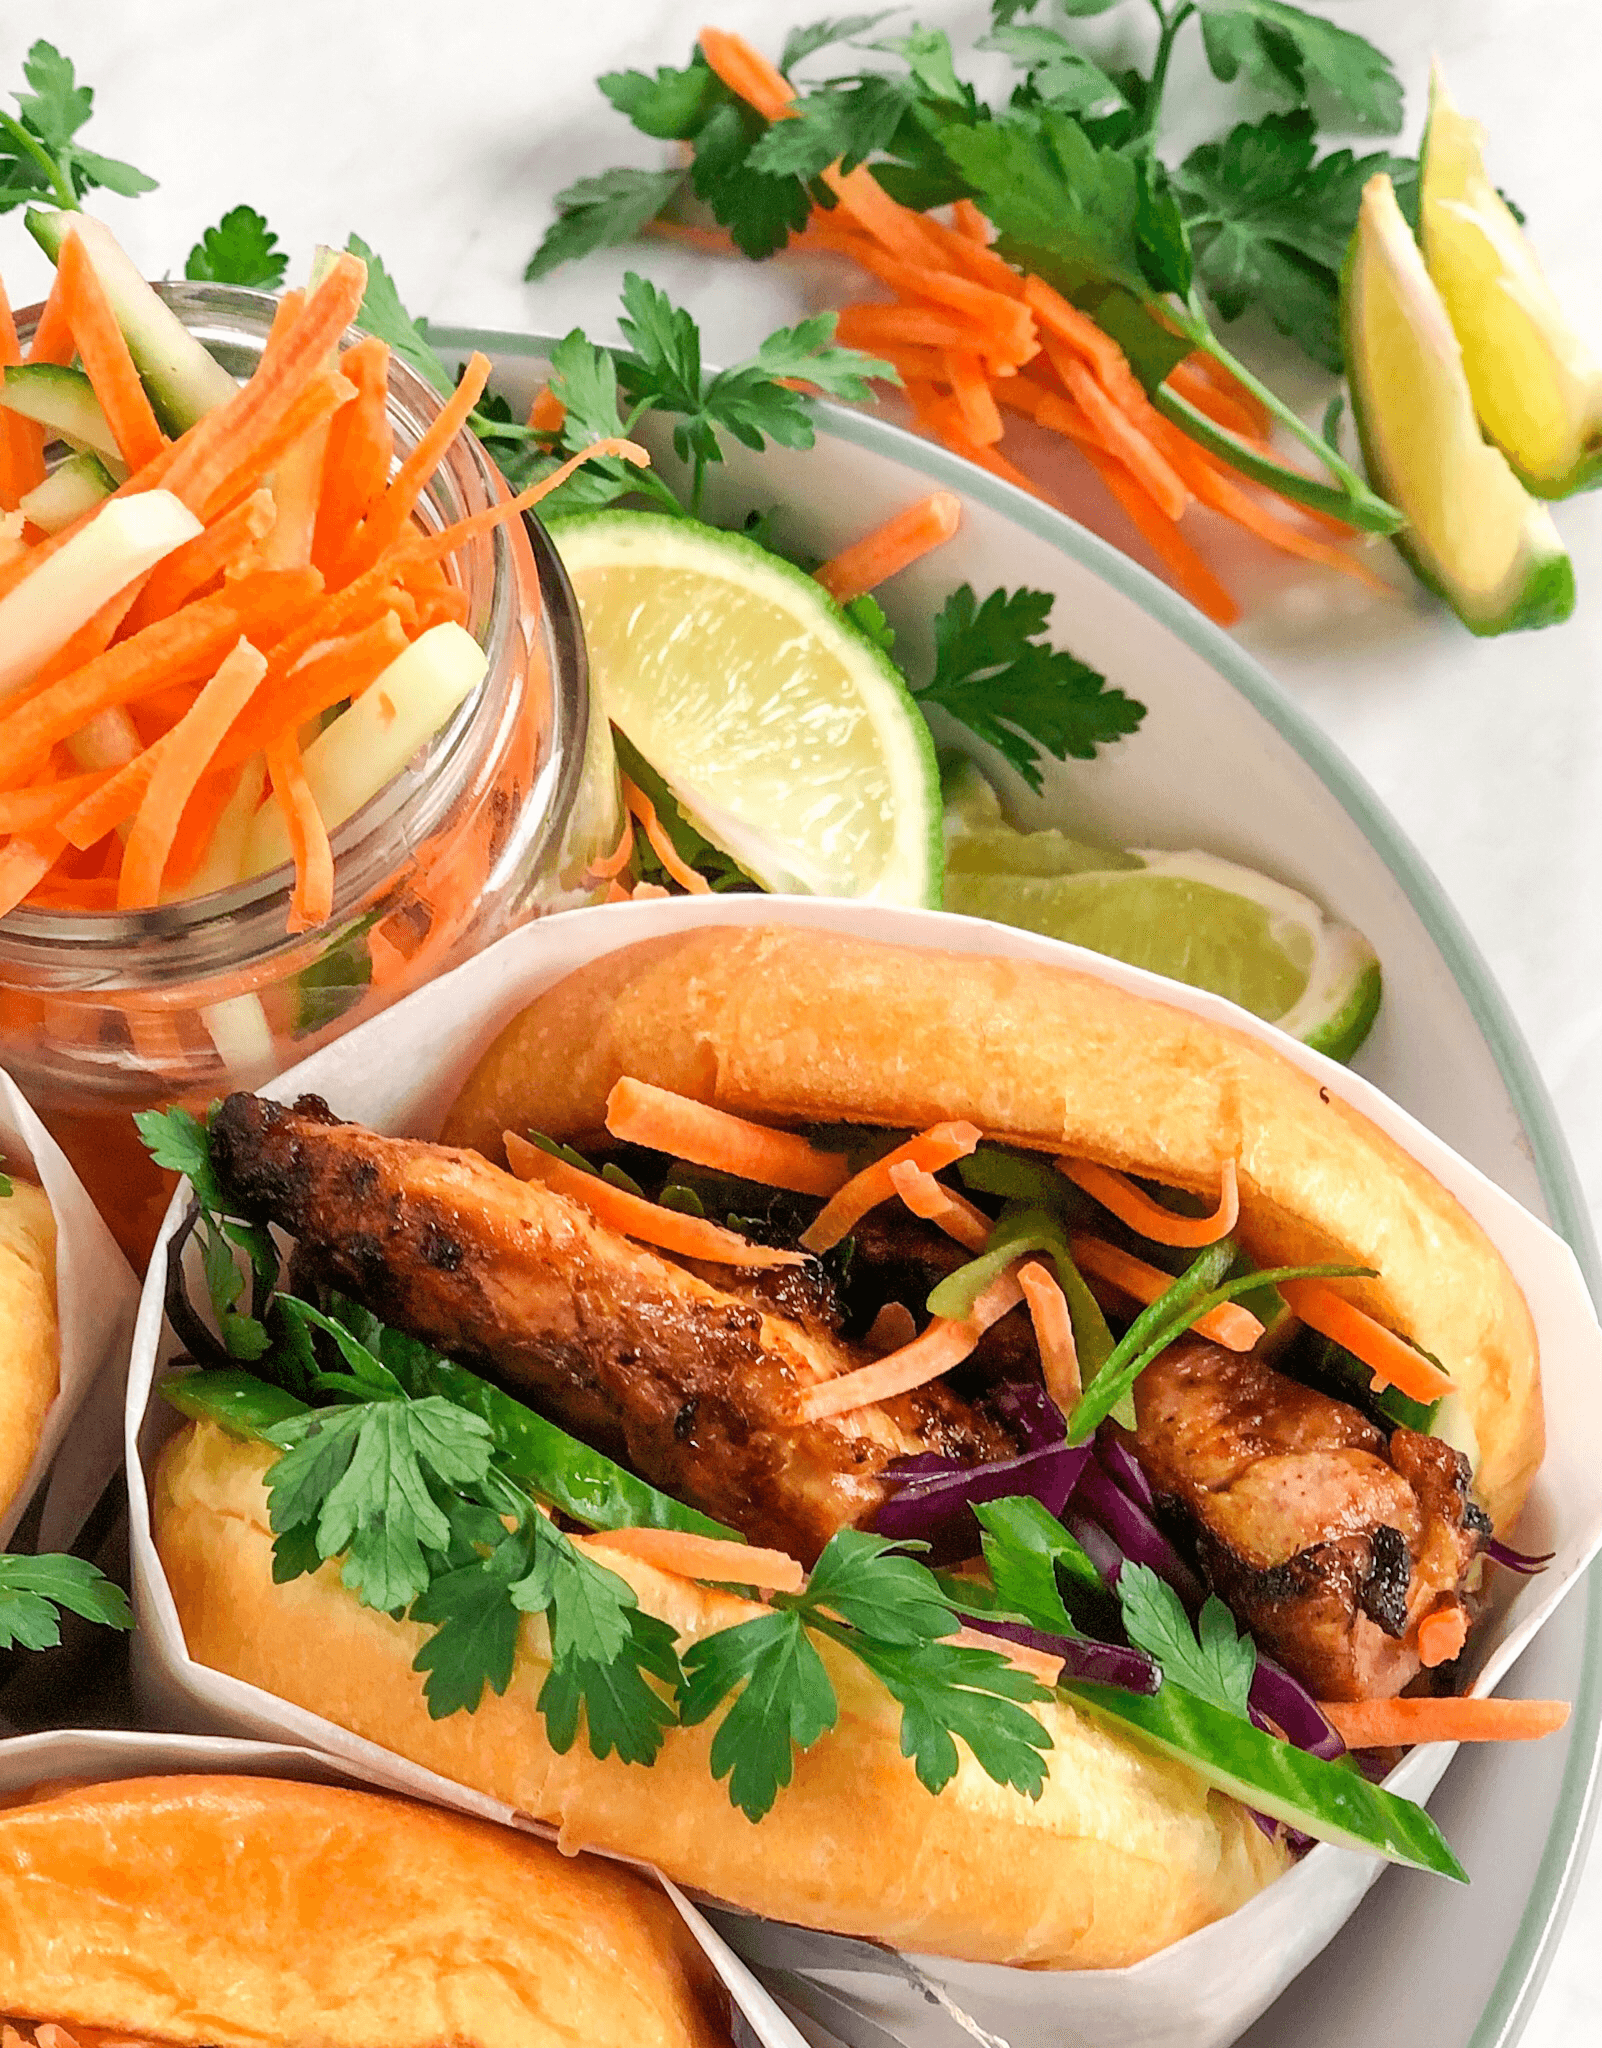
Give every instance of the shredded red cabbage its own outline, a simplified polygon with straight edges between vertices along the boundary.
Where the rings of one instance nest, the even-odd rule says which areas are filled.
[[[1103,1424],[1096,1434],[1095,1445],[1097,1458],[1120,1489],[1148,1514],[1155,1509],[1155,1495],[1148,1478],[1136,1455],[1115,1435],[1111,1424]]]
[[[1250,1692],[1251,1719],[1261,1729],[1268,1723],[1295,1746],[1322,1760],[1331,1762],[1346,1752],[1344,1741],[1303,1685],[1259,1649]]]
[[[1089,1445],[1070,1447],[1060,1438],[1056,1443],[1009,1458],[967,1467],[933,1453],[897,1462],[882,1475],[898,1489],[880,1508],[872,1523],[875,1533],[898,1540],[914,1539],[930,1542],[937,1562],[972,1555],[978,1550],[977,1525],[970,1511],[972,1504],[1020,1494],[1034,1496],[1054,1516],[1060,1516],[1081,1475],[1091,1462]]]
[[[1159,1690],[1160,1674],[1155,1661],[1141,1650],[1097,1641],[1086,1637],[1061,1637],[1032,1629],[1026,1625],[1000,1621],[978,1615],[964,1615],[967,1626],[1064,1660],[1064,1679],[1078,1679],[1115,1685],[1140,1694],[1153,1695]]]
[[[1200,1580],[1148,1514],[1129,1497],[1094,1459],[1079,1479],[1074,1494],[1076,1505],[1096,1517],[1126,1557],[1153,1570],[1166,1581],[1193,1612],[1202,1605],[1207,1593]]]
[[[986,1404],[1017,1437],[1025,1451],[1034,1451],[1062,1442],[1066,1435],[1066,1420],[1041,1383],[1036,1381],[1013,1381],[998,1385],[988,1394]]]
[[[1523,1576],[1536,1575],[1544,1571],[1551,1562],[1556,1553],[1534,1554],[1523,1553],[1494,1538],[1487,1544],[1487,1554],[1497,1563]]]
[[[1087,1515],[1069,1510],[1059,1517],[1064,1526],[1090,1558],[1102,1580],[1109,1587],[1115,1587],[1125,1561],[1123,1552],[1101,1526]]]

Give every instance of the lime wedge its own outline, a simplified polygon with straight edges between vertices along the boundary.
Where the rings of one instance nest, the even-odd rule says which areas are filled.
[[[1430,275],[1441,296],[1462,349],[1464,367],[1480,422],[1531,490],[1555,499],[1602,482],[1602,370],[1560,306],[1518,222],[1485,172],[1483,160],[1484,130],[1454,106],[1437,67],[1432,74],[1429,116],[1421,159],[1420,238]]]
[[[1382,975],[1373,948],[1356,930],[1328,919],[1311,899],[1255,871],[1207,854],[1150,851],[1121,857],[1133,865],[1097,871],[1047,874],[952,866],[946,880],[946,908],[1053,936],[1220,995],[1337,1059],[1349,1059],[1364,1039],[1379,1007]]]
[[[1386,176],[1369,180],[1341,278],[1342,321],[1353,412],[1372,483],[1407,514],[1409,525],[1394,539],[1418,576],[1443,596],[1473,632],[1484,635],[1557,623],[1570,615],[1574,602],[1573,570],[1548,513],[1529,497],[1505,459],[1481,437],[1457,337]]]
[[[612,510],[552,521],[550,530],[578,596],[594,685],[608,716],[667,783],[688,819],[767,890],[938,906],[941,893],[941,825],[938,775],[929,730],[897,668],[846,617],[812,578],[745,538],[671,516]]]
[[[1055,829],[1022,832],[1005,821],[998,795],[975,764],[960,755],[942,761],[947,876],[959,868],[966,872],[1053,875],[1140,866],[1136,856],[1075,838]]]

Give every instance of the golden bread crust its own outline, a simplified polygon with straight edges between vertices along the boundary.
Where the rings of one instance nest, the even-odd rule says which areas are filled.
[[[637,1875],[595,1860],[571,1861],[543,1842],[481,1822],[370,1794],[275,1780],[191,1776],[76,1787],[0,1812],[0,2014],[212,2048],[256,2048],[316,2042],[323,2048],[728,2048],[721,1990],[667,1899]]]
[[[909,1127],[964,1116],[995,1137],[1215,1194],[1224,1160],[1236,1159],[1241,1189],[1240,1241],[1262,1265],[1328,1261],[1376,1267],[1379,1278],[1340,1284],[1363,1307],[1440,1359],[1462,1393],[1481,1447],[1476,1486],[1499,1531],[1514,1522],[1545,1449],[1538,1346],[1527,1304],[1504,1260],[1457,1200],[1380,1129],[1263,1041],[1077,971],[1035,963],[890,946],[799,927],[701,927],[604,956],[545,993],[509,1023],[479,1062],[445,1121],[444,1140],[502,1158],[501,1132],[533,1128],[575,1143],[603,1128],[607,1093],[625,1073],[733,1111],[778,1121],[843,1120]]]
[[[1235,1909],[1281,1871],[1286,1857],[1238,1806],[1182,1767],[1111,1735],[1061,1701],[1040,1709],[1053,1734],[1049,1784],[1038,1804],[992,1783],[969,1757],[938,1799],[925,1792],[899,1748],[895,1706],[855,1662],[823,1644],[842,1708],[838,1729],[796,1761],[795,1780],[757,1826],[734,1809],[707,1765],[714,1725],[673,1730],[650,1769],[594,1759],[581,1739],[565,1757],[551,1751],[535,1702],[549,1665],[544,1623],[527,1621],[506,1695],[486,1695],[477,1712],[431,1721],[412,1662],[425,1631],[362,1607],[339,1583],[338,1566],[274,1587],[263,1473],[272,1453],[195,1424],[166,1447],[152,1488],[156,1540],[191,1655],[561,1829],[564,1847],[593,1847],[650,1860],[679,1881],[766,1916],[969,1959],[1065,1968],[1126,1966]],[[604,1561],[629,1579],[644,1606],[691,1639],[756,1610],[608,1551]]]
[[[11,1195],[0,1200],[0,1517],[13,1505],[30,1469],[47,1413],[59,1389],[59,1342],[55,1270],[56,1223],[47,1197],[39,1186],[11,1176]]]

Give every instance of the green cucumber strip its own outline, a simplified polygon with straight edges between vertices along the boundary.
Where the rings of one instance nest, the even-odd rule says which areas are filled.
[[[1078,1193],[1073,1184],[1046,1162],[982,1142],[972,1154],[956,1162],[959,1176],[969,1190],[1027,1204],[1060,1215],[1069,1213],[1070,1203]],[[1080,1197],[1087,1213],[1090,1205]]]
[[[245,1371],[204,1369],[164,1380],[159,1391],[169,1404],[191,1419],[214,1421],[232,1434],[249,1439],[267,1440],[270,1431],[293,1417],[308,1412],[308,1404],[278,1386]]]
[[[0,405],[45,427],[53,435],[77,448],[93,453],[125,475],[121,452],[87,374],[78,369],[50,364],[29,364],[7,367],[0,383]]]
[[[42,483],[20,497],[19,508],[30,522],[48,535],[54,535],[113,494],[118,482],[98,455],[84,449],[59,464]]]
[[[1156,1695],[1149,1697],[1086,1681],[1074,1681],[1062,1689],[1097,1718],[1136,1732],[1163,1753],[1189,1764],[1202,1778],[1248,1806],[1318,1839],[1467,1883],[1467,1874],[1425,1809],[1371,1784],[1348,1765],[1326,1763],[1165,1681]]]
[[[102,285],[160,424],[174,438],[238,393],[236,381],[189,331],[147,282],[104,224],[82,213],[28,209],[25,225],[54,263],[69,229],[77,234]]]

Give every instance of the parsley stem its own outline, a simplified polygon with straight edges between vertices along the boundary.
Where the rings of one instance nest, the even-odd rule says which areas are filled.
[[[81,211],[78,199],[70,181],[44,147],[23,124],[8,114],[0,112],[0,130],[7,134],[22,148],[49,180],[51,188],[66,210]]]
[[[1406,524],[1405,515],[1371,489],[1330,444],[1223,346],[1195,302],[1180,306],[1169,300],[1164,307],[1186,338],[1230,372],[1325,468],[1340,488],[1324,487],[1296,470],[1265,460],[1164,385],[1157,391],[1154,402],[1177,426],[1242,472],[1300,502],[1328,512],[1356,528],[1378,534],[1393,534]]]
[[[1154,145],[1154,137],[1172,51],[1179,30],[1196,11],[1194,0],[1183,0],[1170,16],[1163,11],[1162,0],[1152,0],[1161,28],[1151,76],[1143,98],[1138,133],[1149,151]]]

